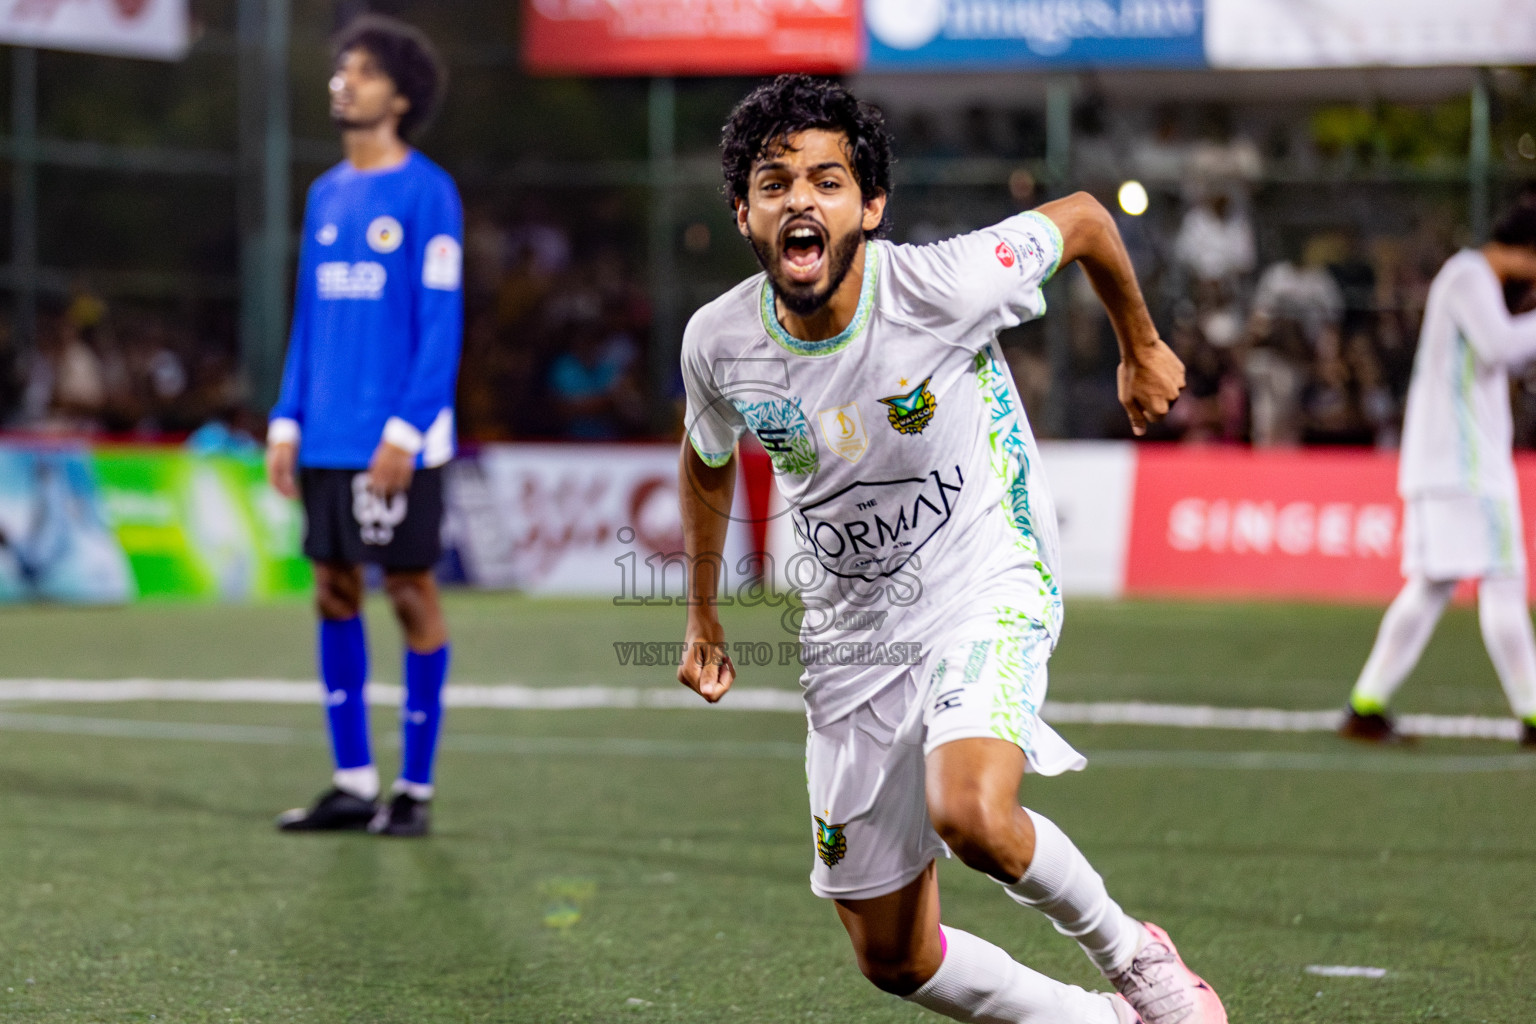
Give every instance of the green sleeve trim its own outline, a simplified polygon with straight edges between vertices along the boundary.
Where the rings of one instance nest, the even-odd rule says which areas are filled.
[[[1065,247],[1064,240],[1059,228],[1049,217],[1031,209],[1022,215],[1037,221],[1044,226],[1054,242],[1055,250],[1054,257],[1047,271],[1041,279],[1042,284],[1050,280],[1058,270],[1060,266]]]
[[[690,432],[688,438],[690,444],[697,455],[706,465],[712,468],[720,468],[730,461],[735,453],[734,446],[731,450],[721,453],[708,452],[701,448]]]

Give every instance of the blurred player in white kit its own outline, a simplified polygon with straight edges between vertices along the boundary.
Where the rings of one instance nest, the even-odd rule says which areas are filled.
[[[1405,503],[1402,571],[1408,582],[1388,609],[1369,657],[1352,692],[1341,735],[1378,744],[1405,740],[1387,711],[1393,695],[1417,663],[1459,580],[1477,580],[1479,619],[1484,642],[1515,716],[1522,721],[1521,747],[1536,749],[1536,639],[1526,601],[1527,583],[1521,511],[1513,459],[1509,373],[1536,358],[1536,313],[1511,314],[1506,293],[1524,294],[1536,279],[1536,205],[1520,204],[1499,220],[1487,245],[1462,251],[1446,261],[1429,292],[1408,398],[1399,471],[1399,492]]]

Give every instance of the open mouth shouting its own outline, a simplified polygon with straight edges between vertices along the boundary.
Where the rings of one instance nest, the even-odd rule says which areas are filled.
[[[783,276],[789,281],[799,285],[814,285],[820,281],[825,270],[827,245],[825,229],[813,221],[800,218],[786,226],[780,236],[781,265]]]

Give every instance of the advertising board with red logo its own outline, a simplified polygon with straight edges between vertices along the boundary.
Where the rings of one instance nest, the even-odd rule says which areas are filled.
[[[1397,460],[1394,454],[1351,450],[1266,451],[1150,446],[1138,450],[1124,590],[1133,595],[1275,597],[1374,602],[1390,600],[1401,587],[1402,504],[1396,492]],[[1536,458],[1517,458],[1523,496],[1536,495]],[[1532,523],[1532,509],[1525,509],[1526,523]]]
[[[672,444],[595,445],[501,444],[482,447],[476,456],[451,463],[447,475],[445,546],[456,552],[468,583],[480,587],[520,589],[529,593],[604,596],[627,601],[681,597],[683,574],[683,543],[678,497],[678,448]],[[728,588],[750,550],[753,539],[745,487],[739,486],[726,550]]]
[[[862,58],[860,0],[703,0],[683,4],[670,0],[524,0],[524,63],[532,73],[621,75],[654,74],[766,74],[785,71],[840,73],[856,69]]]
[[[0,5],[0,43],[126,56],[176,60],[184,57],[190,45],[188,0],[28,0]]]

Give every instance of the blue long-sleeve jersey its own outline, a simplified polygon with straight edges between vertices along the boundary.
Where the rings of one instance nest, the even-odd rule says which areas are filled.
[[[269,427],[269,442],[298,441],[300,465],[321,468],[365,468],[381,439],[417,455],[417,466],[439,466],[454,454],[454,398],[462,338],[462,207],[451,176],[415,150],[403,164],[383,171],[361,171],[343,161],[312,184],[306,205],[292,329],[280,393]]]

